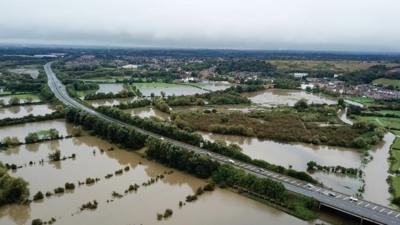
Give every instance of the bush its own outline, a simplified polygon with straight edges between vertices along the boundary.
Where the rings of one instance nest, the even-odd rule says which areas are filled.
[[[54,188],[54,193],[57,194],[61,194],[65,192],[65,191],[63,187],[59,187],[55,189]]]
[[[74,183],[67,183],[69,182],[65,183],[65,189],[68,190],[74,190],[75,188],[75,187]]]
[[[43,193],[40,191],[39,191],[33,196],[33,200],[35,201],[43,199],[44,197]]]
[[[11,203],[20,203],[26,200],[29,196],[29,194],[28,183],[21,178],[16,178],[9,175],[5,166],[1,163],[0,164],[0,206]]]
[[[34,219],[33,221],[32,219],[31,225],[43,225],[43,221],[40,219]]]

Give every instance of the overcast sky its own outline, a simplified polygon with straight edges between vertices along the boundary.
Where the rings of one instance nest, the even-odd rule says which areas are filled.
[[[326,50],[381,51],[400,52],[400,0],[0,0],[0,43],[67,44],[142,47],[260,49],[271,50]]]

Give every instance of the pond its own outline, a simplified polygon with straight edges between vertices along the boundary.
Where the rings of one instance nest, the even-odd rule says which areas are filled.
[[[143,158],[139,154],[123,150],[118,147],[96,137],[85,135],[81,137],[15,147],[0,152],[0,160],[4,163],[12,163],[23,165],[30,161],[45,159],[45,163],[25,166],[10,174],[23,178],[28,181],[30,185],[31,197],[38,191],[46,192],[62,186],[67,182],[73,182],[76,186],[75,190],[47,197],[43,200],[34,202],[29,205],[8,205],[0,208],[0,224],[14,225],[30,224],[33,219],[40,218],[47,221],[54,217],[58,225],[81,224],[89,225],[106,224],[124,225],[129,224],[188,224],[192,225],[215,224],[224,225],[263,224],[267,221],[271,221],[275,224],[290,225],[303,225],[310,224],[264,204],[223,189],[217,189],[213,192],[204,194],[196,201],[179,208],[178,202],[183,201],[187,195],[193,194],[198,187],[205,185],[205,181],[175,170],[172,174],[166,174],[164,178],[149,186],[140,186],[137,192],[124,194],[124,190],[131,184],[141,184],[158,175],[163,174],[171,169]],[[42,126],[56,127],[63,132],[69,133],[71,125],[61,124],[59,120],[16,126],[0,130],[0,136],[6,136],[13,135],[19,129],[25,129],[31,132]],[[62,155],[76,154],[76,158],[57,162],[46,162],[47,155],[56,150],[60,150]],[[161,222],[157,221],[156,214],[162,212],[168,208],[173,209],[173,216]],[[96,200],[99,204],[97,209],[80,211],[81,204]],[[78,181],[83,181],[88,177],[101,179],[92,185],[77,186]],[[125,171],[120,175],[116,175],[106,180],[104,176],[127,166],[131,167],[129,171]],[[323,214],[322,218],[340,224],[344,222],[337,217]],[[122,194],[122,198],[111,197],[113,190]],[[99,149],[104,149],[103,154]],[[114,151],[108,151],[112,147]]]
[[[254,103],[266,106],[270,106],[287,105],[292,106],[301,99],[306,99],[309,103],[322,104],[337,104],[336,100],[328,98],[321,94],[315,94],[307,93],[306,91],[298,90],[274,89],[270,89],[268,90],[246,94],[250,99]]]
[[[9,118],[19,118],[30,115],[31,114],[35,116],[48,114],[54,112],[55,110],[51,108],[51,106],[47,104],[42,104],[38,105],[33,105],[17,106],[13,106],[2,108],[0,108],[0,119]]]

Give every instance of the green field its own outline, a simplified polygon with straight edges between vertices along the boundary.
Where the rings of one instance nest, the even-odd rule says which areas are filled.
[[[378,111],[373,111],[373,113],[378,113],[384,115],[388,114],[400,116],[400,111],[390,110],[380,110]]]
[[[400,150],[400,138],[396,138],[392,146],[393,149]]]
[[[347,97],[348,100],[352,101],[365,105],[373,104],[376,101],[372,98],[366,97],[358,97],[355,96],[351,97]]]
[[[393,190],[393,197],[400,197],[400,177],[398,176],[393,176],[392,179],[392,183],[391,183]]]
[[[365,116],[361,116],[356,118],[358,119],[356,120],[363,122],[372,123],[385,128],[392,129],[400,130],[400,118],[396,118],[380,117],[373,117]]]
[[[381,78],[376,80],[375,81],[374,79],[373,84],[377,85],[388,86],[392,86],[398,89],[400,89],[400,80],[390,79]]]
[[[394,130],[390,131],[396,135],[396,136],[400,136],[400,131]]]

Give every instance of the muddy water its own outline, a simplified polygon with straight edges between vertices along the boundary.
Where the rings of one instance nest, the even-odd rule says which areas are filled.
[[[103,93],[107,93],[111,92],[115,94],[123,90],[123,84],[106,83],[102,84],[99,84],[99,89],[95,92],[97,93],[101,92]]]
[[[179,209],[178,202],[185,199],[188,194],[193,194],[196,189],[206,183],[202,180],[177,171],[154,184],[146,187],[141,186],[137,193],[126,194],[122,199],[115,199],[110,195],[114,191],[123,194],[124,190],[131,184],[140,184],[159,174],[170,169],[153,162],[148,161],[134,153],[122,150],[112,145],[107,142],[91,136],[82,136],[84,137],[54,141],[38,144],[21,146],[0,152],[0,160],[5,163],[14,163],[21,165],[30,160],[36,161],[46,157],[51,151],[60,150],[63,155],[77,154],[75,160],[70,159],[59,162],[24,167],[11,174],[22,177],[30,183],[31,197],[38,191],[46,192],[70,182],[84,181],[88,177],[100,177],[100,181],[92,185],[77,186],[75,190],[24,206],[13,205],[0,208],[0,224],[14,225],[30,224],[34,218],[41,218],[48,221],[52,216],[57,219],[56,224],[64,225],[77,224],[93,225],[102,224],[182,224],[198,225],[207,224],[235,224],[239,225],[248,224],[265,224],[266,221],[270,221],[274,224],[291,225],[303,225],[310,224],[268,206],[223,189],[218,189],[211,193],[207,193],[200,197],[198,201],[186,204],[183,208]],[[172,209],[174,213],[172,217],[166,221],[158,222],[155,215],[168,208]],[[79,207],[83,204],[96,199],[99,203],[97,210],[80,211]],[[132,167],[129,171],[106,180],[104,176],[126,166]],[[9,135],[16,131],[1,130],[1,135]],[[102,154],[98,149],[107,149],[113,146],[115,151],[106,151]],[[114,200],[108,204],[107,200]],[[338,222],[337,218],[332,220]]]
[[[213,140],[224,140],[228,143],[235,143],[242,147],[244,153],[255,159],[263,159],[271,163],[281,165],[287,167],[291,166],[297,170],[306,171],[308,161],[312,160],[323,165],[340,165],[345,167],[362,168],[365,174],[365,191],[363,195],[365,199],[389,206],[389,201],[390,195],[388,191],[389,186],[386,181],[388,174],[389,165],[388,161],[390,146],[395,137],[392,133],[387,133],[381,143],[373,147],[369,153],[374,159],[363,167],[361,162],[362,156],[357,149],[351,149],[335,147],[309,145],[305,144],[287,144],[264,140],[259,140],[256,138],[249,138],[237,136],[212,134],[199,132],[203,137]],[[350,194],[355,194],[363,183],[358,179],[339,175],[322,173],[318,172],[311,175],[315,178],[321,181],[325,185],[343,193]]]
[[[33,116],[49,114],[55,111],[51,109],[50,105],[44,104],[41,105],[37,105],[19,106],[15,106],[3,108],[0,108],[0,119],[8,118],[18,118],[26,116],[30,114],[35,115]]]
[[[4,136],[3,135],[16,137],[20,140],[23,140],[30,132],[42,130],[47,130],[53,128],[60,132],[59,133],[60,135],[65,136],[71,133],[72,131],[73,125],[71,124],[67,124],[64,119],[58,119],[56,120],[52,120],[39,122],[29,123],[14,125],[10,126],[0,127],[0,137]]]
[[[308,103],[323,104],[323,103],[328,104],[335,104],[338,102],[335,100],[326,98],[325,96],[318,94],[311,94],[304,91],[296,90],[273,89],[252,93],[247,95],[253,103],[259,104],[267,106],[287,105],[292,106],[301,99],[305,99],[308,100]]]
[[[390,205],[389,197],[391,197],[389,191],[388,193],[389,186],[385,179],[388,177],[389,164],[388,159],[389,155],[390,147],[393,142],[395,138],[395,135],[391,133],[387,133],[384,137],[383,142],[373,147],[371,151],[369,152],[373,159],[370,163],[367,164],[364,170],[366,174],[365,179],[366,184],[365,189],[364,198],[384,205]]]
[[[160,119],[167,120],[169,119],[169,114],[165,113],[153,108],[154,107],[138,107],[140,108],[128,109],[123,111],[132,114],[130,115],[135,115],[140,117],[143,118],[156,117]]]

